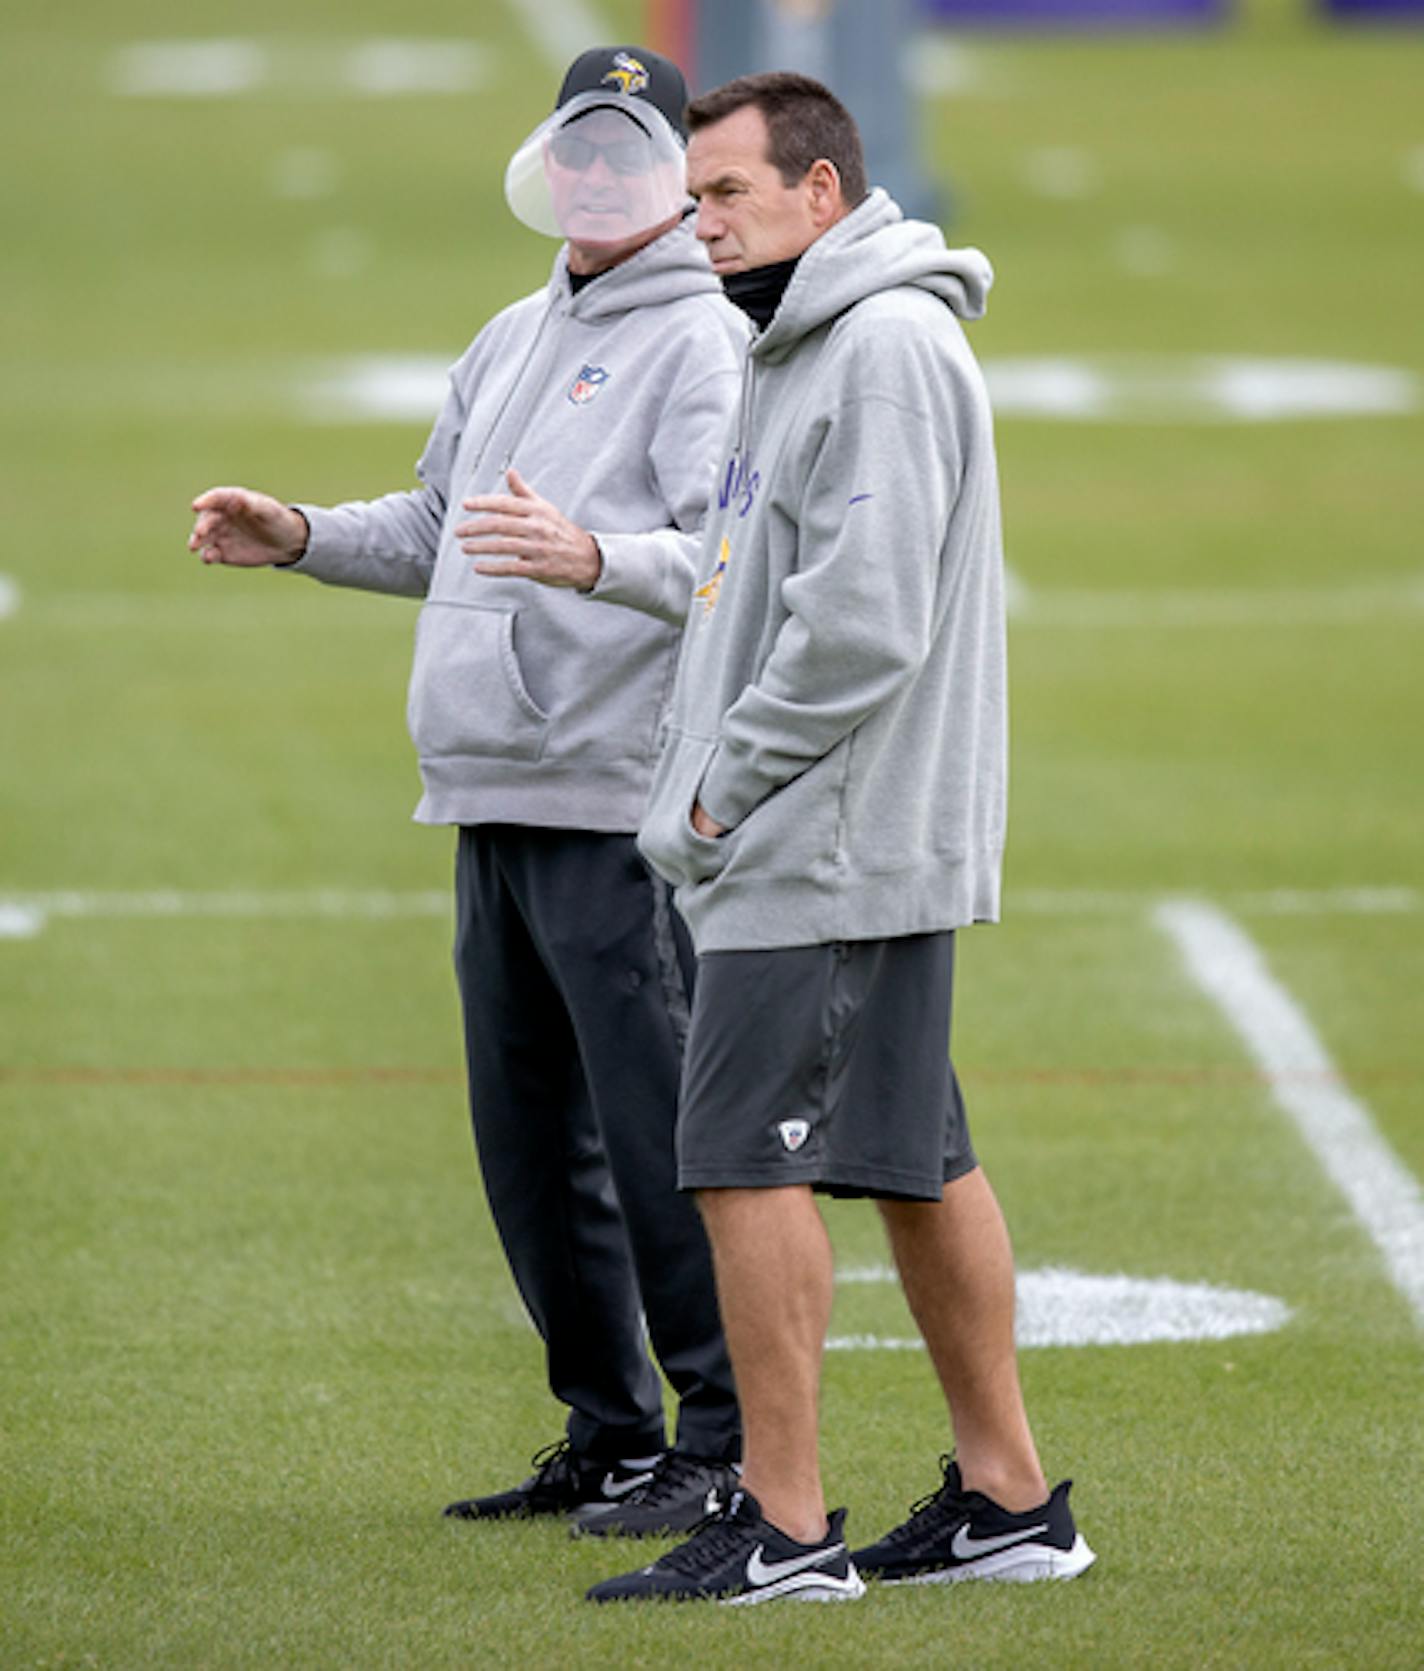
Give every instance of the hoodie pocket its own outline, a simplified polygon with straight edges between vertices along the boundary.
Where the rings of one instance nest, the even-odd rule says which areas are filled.
[[[418,623],[408,706],[408,726],[419,755],[429,758],[459,754],[535,761],[543,755],[550,718],[533,700],[524,681],[515,646],[515,613],[507,609],[433,599],[424,605]]]
[[[692,807],[717,742],[673,731],[663,754],[638,839],[639,848],[659,872],[678,885],[691,885],[708,879],[721,869],[729,854],[729,842],[735,831],[716,839],[703,836],[691,824]]]

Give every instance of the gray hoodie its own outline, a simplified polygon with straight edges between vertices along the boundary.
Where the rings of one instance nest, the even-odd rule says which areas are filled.
[[[596,537],[609,570],[689,567],[707,511],[716,449],[734,406],[747,326],[726,299],[689,224],[685,222],[571,296],[563,250],[547,287],[499,313],[451,370],[448,396],[417,468],[421,489],[327,509],[302,505],[312,528],[307,553],[294,570],[329,583],[426,599],[418,621],[407,714],[426,790],[414,816],[425,823],[512,823],[632,833],[641,815],[656,754],[657,726],[671,680],[679,634],[667,618],[598,609],[576,592],[477,574],[452,535],[467,496],[508,491],[503,474],[512,463],[535,491]]]
[[[982,314],[992,271],[977,250],[948,251],[936,228],[907,220],[879,190],[805,252],[772,321],[751,348],[738,421],[719,465],[718,494],[704,537],[662,753],[639,845],[672,882],[699,953],[907,935],[997,919],[1005,818],[1006,758],[1005,635],[997,474],[987,393],[958,319]],[[729,832],[713,841],[696,833],[689,817],[695,798]],[[648,600],[674,587],[666,573]]]

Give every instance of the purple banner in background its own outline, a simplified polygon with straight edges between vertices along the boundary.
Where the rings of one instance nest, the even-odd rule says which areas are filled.
[[[1228,16],[1230,0],[919,0],[923,15],[941,22],[993,26],[1038,26],[1159,25],[1186,23],[1214,23]]]
[[[1324,10],[1334,17],[1367,19],[1376,18],[1397,18],[1424,22],[1424,0],[1324,0]]]

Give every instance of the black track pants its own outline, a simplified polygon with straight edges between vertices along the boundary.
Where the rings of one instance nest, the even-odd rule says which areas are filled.
[[[717,1310],[710,1252],[693,1199],[676,1192],[674,1126],[693,957],[664,885],[650,874],[630,836],[512,826],[462,828],[457,855],[456,967],[463,1004],[473,1127],[489,1203],[521,1296],[545,1344],[550,1389],[569,1408],[568,1433],[575,1447],[592,1456],[637,1456],[661,1449],[664,1439],[661,1387],[646,1350],[642,1321],[679,1404],[676,1444],[687,1452],[716,1457],[739,1455],[740,1430],[731,1371]]]

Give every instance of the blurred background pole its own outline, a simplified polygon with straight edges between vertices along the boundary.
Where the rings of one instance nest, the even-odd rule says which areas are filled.
[[[909,57],[919,11],[917,0],[649,0],[652,45],[680,61],[695,95],[745,73],[776,69],[798,70],[828,84],[851,110],[862,132],[871,182],[885,187],[909,215],[938,221],[944,217],[945,195],[931,184],[919,161],[917,102],[909,72]]]

